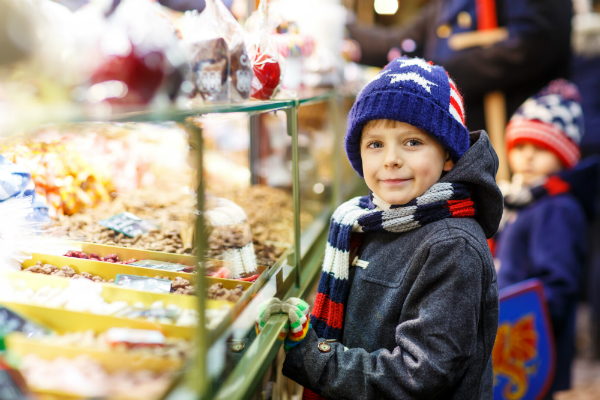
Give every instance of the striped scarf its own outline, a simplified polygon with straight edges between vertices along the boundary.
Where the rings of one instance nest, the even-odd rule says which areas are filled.
[[[512,210],[517,210],[521,209],[543,197],[548,195],[553,196],[572,191],[571,190],[571,185],[558,174],[557,175],[553,175],[530,187],[523,186],[519,190],[515,190],[505,193],[504,200],[505,208]]]
[[[351,237],[352,232],[372,232],[383,231],[401,233],[447,218],[474,217],[476,212],[475,205],[470,197],[471,193],[468,185],[459,183],[436,183],[421,196],[402,206],[387,204],[373,195],[355,198],[342,205],[333,213],[318,291],[311,317],[311,324],[319,338],[341,340],[345,305],[350,287],[349,276]],[[302,400],[318,400],[324,398],[305,388]]]
[[[334,213],[331,222],[323,267],[313,311],[311,315],[311,323],[318,336],[323,338],[340,340],[342,335],[344,308],[350,286],[348,279],[350,262],[349,258],[351,233],[356,232],[372,232],[383,231],[399,233],[405,232],[445,218],[475,217],[475,205],[471,199],[469,186],[459,183],[436,183],[421,196],[401,206],[387,204],[373,196],[357,197],[341,205]]]

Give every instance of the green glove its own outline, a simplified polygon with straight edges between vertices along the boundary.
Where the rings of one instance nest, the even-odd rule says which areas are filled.
[[[283,302],[276,298],[272,298],[263,303],[259,307],[259,313],[257,317],[255,326],[257,334],[260,333],[272,315],[277,314],[284,313],[288,315],[288,320],[284,326],[279,336],[279,340],[284,340],[284,347],[286,351],[300,343],[305,338],[310,326],[308,314],[309,314],[309,305],[301,299],[297,298],[291,298]]]

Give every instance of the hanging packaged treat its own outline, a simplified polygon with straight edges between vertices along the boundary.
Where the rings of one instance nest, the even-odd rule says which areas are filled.
[[[175,98],[182,80],[181,68],[185,62],[185,58],[179,48],[175,28],[169,21],[167,16],[163,14],[159,4],[145,0],[123,0],[108,20],[108,28],[100,41],[100,47],[105,58],[102,64],[93,74],[91,80],[92,85],[87,92],[86,99],[93,104],[103,101],[120,105],[149,104],[162,87],[171,100]]]
[[[238,102],[246,100],[250,97],[250,86],[252,78],[252,70],[243,39],[243,30],[234,17],[220,0],[207,0],[205,10],[200,14],[196,11],[187,11],[180,22],[180,29],[182,37],[182,44],[187,55],[190,69],[190,80],[205,101],[218,102]]]
[[[272,40],[269,30],[267,16],[267,0],[261,0],[258,10],[254,12],[247,23],[248,31],[246,39],[246,43],[253,70],[254,76],[251,86],[251,97],[262,100],[267,100],[273,97],[279,87],[282,75],[282,58]]]
[[[246,215],[242,208],[230,200],[214,197],[207,197],[205,205],[206,210],[204,214],[208,231],[207,246],[207,257],[224,260],[223,267],[229,269],[230,275],[226,277],[235,279],[254,274],[257,270],[257,265],[250,225]]]

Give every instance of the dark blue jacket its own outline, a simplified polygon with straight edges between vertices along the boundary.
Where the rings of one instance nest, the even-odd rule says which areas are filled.
[[[404,40],[411,39],[417,44],[415,51],[405,53],[410,56],[419,56],[444,66],[456,82],[464,97],[467,115],[467,125],[471,131],[485,128],[482,96],[490,91],[503,90],[506,97],[507,115],[511,115],[527,98],[536,93],[554,78],[567,77],[570,57],[570,41],[572,10],[572,0],[496,0],[498,24],[510,31],[508,39],[490,46],[476,47],[455,51],[448,47],[448,38],[438,36],[438,27],[446,25],[452,34],[477,30],[476,0],[432,0],[425,6],[412,22],[400,27],[387,28],[370,26],[348,25],[350,36],[359,42],[362,52],[361,62],[369,65],[382,66],[387,64],[387,54],[392,47],[402,48]],[[458,17],[461,12],[469,13],[472,24],[460,26]]]
[[[496,261],[500,263],[498,274],[498,285],[500,289],[531,278],[539,278],[544,286],[555,337],[557,357],[555,377],[551,391],[564,390],[570,388],[570,374],[574,351],[575,319],[577,303],[586,252],[586,215],[580,202],[571,194],[563,194],[555,196],[546,196],[518,212],[515,221],[509,221],[502,231],[496,235]]]

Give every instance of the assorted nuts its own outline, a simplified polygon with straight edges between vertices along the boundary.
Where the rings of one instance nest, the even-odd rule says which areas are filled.
[[[218,300],[225,301],[236,302],[242,297],[244,289],[243,285],[238,285],[233,289],[229,289],[223,288],[223,283],[217,283],[212,285],[208,288],[207,293],[208,299]]]
[[[102,244],[179,254],[193,254],[191,239],[182,237],[182,232],[186,232],[194,223],[194,200],[191,196],[174,191],[170,193],[158,193],[146,188],[141,188],[129,194],[121,194],[112,203],[104,203],[93,209],[88,209],[81,213],[61,217],[56,224],[64,229],[68,238]],[[244,189],[233,191],[225,191],[219,188],[210,188],[213,194],[233,201],[243,209],[247,216],[258,265],[272,266],[293,242],[293,200],[291,194],[283,190],[260,185],[255,185]],[[141,218],[152,221],[161,226],[159,230],[131,238],[98,224],[102,220],[124,211],[130,212]],[[247,242],[243,230],[229,229],[219,229],[209,233],[206,257],[217,258],[227,250],[239,247]],[[302,212],[300,216],[301,227],[307,226],[314,218],[308,213]]]
[[[115,279],[106,280],[99,276],[93,275],[87,272],[81,272],[81,274],[77,274],[71,267],[65,266],[61,268],[50,264],[42,264],[39,260],[35,265],[30,267],[23,270],[25,272],[36,273],[55,276],[61,277],[65,277],[73,279],[87,279],[95,282],[106,283],[113,283]]]
[[[137,261],[137,259],[131,259],[127,261],[120,261],[120,260],[117,254],[110,254],[106,256],[101,257],[94,253],[92,253],[88,256],[85,252],[69,250],[64,256],[69,257],[84,259],[88,259],[92,261],[100,261],[113,263],[118,264],[130,264]]]
[[[75,270],[68,266],[59,267],[49,264],[42,264],[39,260],[35,265],[23,270],[25,272],[36,273],[54,276],[64,277],[74,279],[87,279],[94,282],[105,283],[114,283],[114,279],[105,280],[102,277],[93,275],[87,272],[82,272],[78,275]],[[210,286],[207,290],[207,295],[209,299],[219,300],[233,302],[237,302],[242,296],[245,289],[243,285],[238,285],[233,289],[229,289],[223,288],[223,283],[217,283]],[[171,280],[171,293],[183,295],[195,295],[197,290],[196,286],[192,285],[190,281],[181,277],[177,277]],[[154,279],[171,279],[167,277],[155,276]]]

